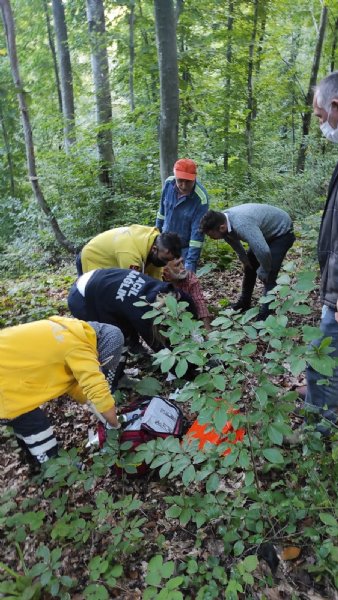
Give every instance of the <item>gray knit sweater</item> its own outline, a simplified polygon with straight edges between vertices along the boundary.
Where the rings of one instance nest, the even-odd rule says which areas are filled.
[[[247,242],[260,264],[262,269],[267,273],[271,270],[271,255],[268,242],[293,230],[293,224],[289,215],[283,210],[268,204],[249,203],[232,207],[223,212],[228,218],[230,224],[231,230],[224,235],[224,240],[231,245],[238,255],[240,259],[244,264],[248,264],[247,254],[239,240]]]

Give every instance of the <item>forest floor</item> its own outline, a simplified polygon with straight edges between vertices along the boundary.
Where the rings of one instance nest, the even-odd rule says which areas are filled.
[[[121,557],[124,573],[108,597],[124,600],[141,600],[145,584],[145,576],[149,559],[160,552],[166,556],[166,560],[174,560],[176,564],[190,557],[203,561],[216,556],[222,563],[223,544],[210,524],[200,529],[198,545],[196,529],[191,523],[184,527],[180,525],[178,519],[166,519],[164,497],[183,494],[184,490],[180,479],[160,480],[156,470],[141,478],[119,478],[111,472],[96,480],[92,488],[87,491],[77,485],[56,492],[57,497],[66,492],[68,499],[68,507],[93,506],[93,496],[100,491],[106,491],[115,501],[130,495],[142,502],[140,513],[146,519],[142,529],[143,537],[136,543],[137,551]],[[281,560],[276,574],[272,576],[266,563],[261,560],[254,574],[255,584],[248,595],[240,594],[241,598],[265,598],[269,600],[285,599],[318,600],[322,598],[337,600],[338,596],[328,579],[322,579],[319,583],[307,572],[306,565],[314,559],[306,548],[301,548],[299,557],[293,560]],[[27,465],[22,462],[14,439],[5,427],[0,427],[0,460],[2,493],[12,491],[18,508],[30,498],[36,502],[34,511],[45,510],[49,523],[55,522],[55,512],[44,495],[49,484],[31,476]],[[47,406],[57,437],[67,451],[76,445],[85,468],[93,462],[92,452],[86,448],[89,429],[96,429],[96,421],[92,414],[64,397]],[[104,537],[96,538],[93,532],[89,540],[81,545],[70,542],[63,547],[62,562],[62,574],[77,578],[77,583],[69,595],[74,600],[84,600],[82,591],[88,583],[88,564],[92,556],[105,551]],[[225,298],[232,301],[238,296],[241,280],[241,270],[233,268],[228,271],[211,273],[203,277],[203,286],[208,303],[216,314],[220,307],[219,301]],[[41,542],[54,544],[51,540],[44,540],[44,528],[33,533],[28,531],[20,546],[27,566],[34,564],[36,548]],[[15,545],[3,535],[0,541],[1,560],[16,571],[22,571],[23,567],[18,558]],[[167,386],[164,376],[154,370],[148,358],[130,357],[128,369],[136,369],[138,378],[151,374],[163,381],[163,387]],[[319,301],[314,295],[311,300],[313,311],[310,316],[295,316],[295,322],[301,320],[317,326],[320,315]],[[234,478],[222,481],[223,488],[233,494],[241,484],[242,476],[240,468]],[[297,378],[282,379],[279,383],[287,389],[304,384],[304,375]],[[67,292],[53,287],[52,282],[50,293],[57,297],[63,313]],[[120,401],[125,405],[136,396],[133,391],[124,391]],[[290,415],[293,428],[299,424],[298,416]],[[260,288],[258,284],[254,295],[259,298]],[[278,552],[282,551],[283,543],[276,547]],[[196,483],[195,487],[197,493],[202,485]],[[42,598],[51,598],[47,592]],[[220,588],[219,599],[224,597]],[[196,597],[192,591],[188,598]],[[111,526],[116,525],[112,516]]]

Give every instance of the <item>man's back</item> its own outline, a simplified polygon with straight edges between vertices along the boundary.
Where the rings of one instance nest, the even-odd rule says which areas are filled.
[[[242,240],[247,241],[251,231],[253,232],[257,229],[259,229],[267,241],[285,234],[292,228],[292,222],[290,216],[284,210],[268,204],[248,203],[232,207],[223,212],[229,216],[231,226]]]
[[[121,227],[108,230],[96,236],[85,245],[81,253],[81,260],[83,273],[100,268],[133,268],[157,278],[161,278],[161,270],[152,264],[146,265],[147,260],[150,250],[160,232],[154,227],[150,227],[139,225],[132,225],[127,227]]]

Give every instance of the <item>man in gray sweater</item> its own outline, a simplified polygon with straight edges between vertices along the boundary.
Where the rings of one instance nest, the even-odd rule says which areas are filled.
[[[201,231],[213,239],[223,239],[233,247],[244,266],[244,274],[241,294],[237,302],[232,305],[232,309],[244,311],[250,308],[252,295],[257,276],[264,284],[264,296],[276,286],[276,281],[283,259],[295,240],[292,221],[289,215],[285,211],[271,205],[265,204],[248,203],[230,208],[223,212],[209,210],[201,221]],[[259,318],[264,319],[269,315],[268,303],[260,305]],[[244,248],[240,241],[248,242],[249,247],[248,252]]]

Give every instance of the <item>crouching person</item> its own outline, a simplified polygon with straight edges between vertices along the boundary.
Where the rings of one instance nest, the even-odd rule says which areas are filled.
[[[39,406],[64,394],[83,404],[89,402],[106,420],[112,427],[118,427],[114,398],[111,393],[108,381],[113,379],[119,363],[124,341],[122,332],[115,326],[94,322],[87,323],[76,319],[54,316],[48,319],[3,329],[0,334],[0,421],[12,426],[19,445],[24,451],[30,463],[41,464],[58,453],[58,444],[48,418]]]
[[[148,305],[140,307],[134,304],[143,299],[150,303],[154,303],[161,296],[173,294],[178,301],[186,301],[192,314],[196,317],[196,311],[194,303],[190,296],[181,290],[176,290],[172,284],[160,281],[149,276],[130,269],[96,269],[81,276],[72,286],[68,296],[68,307],[73,316],[87,321],[93,319],[116,325],[122,330],[128,344],[136,334],[141,336],[150,348],[156,352],[165,347],[165,340],[157,334],[157,330],[153,323],[153,319],[143,319],[144,315],[152,308]]]

